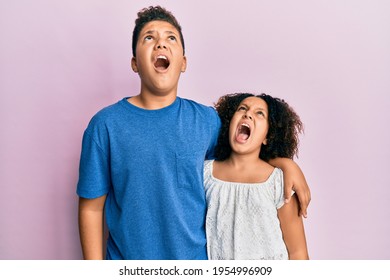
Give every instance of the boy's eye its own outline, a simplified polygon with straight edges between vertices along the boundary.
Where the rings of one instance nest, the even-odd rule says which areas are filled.
[[[174,36],[169,36],[169,40],[176,41],[176,37]]]
[[[145,37],[144,40],[147,41],[152,40],[152,36],[149,35]]]

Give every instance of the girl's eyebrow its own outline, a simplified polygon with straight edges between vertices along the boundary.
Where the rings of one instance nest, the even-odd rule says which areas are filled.
[[[268,112],[266,108],[260,107],[255,107],[255,110],[259,110],[263,111],[267,113]],[[240,106],[238,107],[243,106],[247,108],[249,108],[249,106],[247,104],[243,103],[239,105]]]
[[[260,107],[258,107],[257,110],[262,112],[263,113],[268,116],[269,113],[267,109]]]

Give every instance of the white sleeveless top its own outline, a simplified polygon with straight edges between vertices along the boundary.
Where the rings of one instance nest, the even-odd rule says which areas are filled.
[[[277,214],[277,210],[284,205],[283,188],[283,175],[282,170],[275,168],[269,178],[264,183],[246,183],[226,182],[213,177],[213,160],[205,161],[204,172],[204,180],[207,204],[206,228],[208,259],[218,259],[271,260],[288,259],[288,253],[283,239],[279,221]]]

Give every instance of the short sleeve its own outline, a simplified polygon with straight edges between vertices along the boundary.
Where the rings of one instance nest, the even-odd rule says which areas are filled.
[[[277,209],[281,208],[284,204],[284,187],[283,176],[283,172],[281,169],[277,168],[275,168],[274,185],[275,203],[276,209]]]
[[[206,157],[207,160],[210,160],[215,159],[215,147],[216,147],[219,135],[219,133],[221,126],[221,121],[216,111],[212,108],[211,107],[212,112],[212,116],[210,125],[211,133],[211,137],[210,145],[207,152]]]
[[[278,210],[279,209],[285,204],[284,199],[284,184],[283,171],[280,169],[279,168],[275,168],[274,185],[275,202],[275,206]],[[292,195],[295,193],[293,190]]]
[[[77,194],[81,197],[91,199],[99,197],[107,194],[110,187],[110,183],[109,160],[107,156],[102,149],[96,142],[91,135],[87,129],[83,134],[82,148],[80,160],[79,173],[79,180],[77,186]]]

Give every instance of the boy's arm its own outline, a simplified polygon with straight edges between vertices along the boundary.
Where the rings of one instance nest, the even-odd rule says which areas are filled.
[[[292,160],[288,158],[276,158],[269,161],[270,164],[279,168],[282,169],[284,176],[284,192],[285,202],[289,203],[293,189],[295,191],[298,197],[299,203],[300,208],[299,215],[303,215],[306,219],[307,215],[307,208],[310,202],[311,198],[310,190],[308,186],[305,178],[303,173],[297,164]]]
[[[302,217],[298,213],[299,206],[298,205],[298,200],[295,194],[291,199],[290,203],[283,205],[278,211],[278,216],[280,223],[284,241],[286,245],[290,261],[291,260],[305,260],[309,259],[306,241],[303,222]]]
[[[80,238],[83,254],[84,259],[89,260],[103,260],[103,212],[106,195],[95,199],[91,199],[79,198],[79,228]]]

